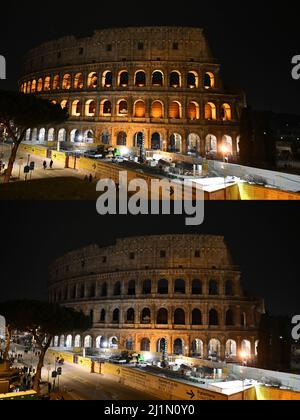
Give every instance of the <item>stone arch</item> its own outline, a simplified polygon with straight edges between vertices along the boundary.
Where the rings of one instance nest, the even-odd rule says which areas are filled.
[[[203,291],[202,290],[202,281],[199,279],[194,279],[192,282],[192,294],[195,295],[202,295]]]
[[[114,309],[112,316],[112,322],[115,324],[119,324],[120,322],[120,311],[117,307],[116,309]]]
[[[195,155],[200,151],[201,141],[199,134],[191,133],[188,135],[187,144],[187,149],[189,154]]]
[[[208,120],[216,120],[217,118],[217,110],[216,105],[212,102],[207,102],[205,105],[205,119]]]
[[[82,108],[82,104],[80,100],[75,100],[72,102],[71,109],[71,115],[74,116],[78,117],[81,116]]]
[[[87,100],[85,104],[85,116],[90,117],[94,117],[96,114],[96,104],[95,100],[91,99],[89,100]]]
[[[215,309],[211,309],[209,312],[209,325],[212,326],[219,326],[219,314],[217,310]]]
[[[94,133],[93,131],[89,129],[90,130],[85,130],[83,134],[83,141],[86,143],[90,144],[94,143]]]
[[[132,324],[136,323],[135,322],[135,312],[134,308],[130,308],[127,310],[126,317],[126,322]]]
[[[77,348],[81,348],[81,342],[82,344],[81,340],[81,336],[79,334],[75,336],[74,343],[74,347]]]
[[[83,89],[84,85],[84,81],[83,74],[81,73],[77,73],[76,75],[75,73],[74,82],[74,89]]]
[[[228,309],[226,312],[225,319],[225,325],[228,326],[234,326],[235,324],[235,315],[232,309]]]
[[[44,80],[44,84],[43,89],[45,91],[50,91],[51,87],[51,78],[50,76],[46,76]]]
[[[66,339],[66,347],[68,348],[72,348],[73,343],[73,339],[72,335],[68,335]]]
[[[177,133],[174,133],[170,135],[169,142],[169,152],[174,153],[182,153],[182,137],[181,135]]]
[[[38,141],[44,143],[46,139],[46,129],[44,128],[42,128],[39,130]]]
[[[147,295],[151,294],[152,290],[152,281],[151,279],[147,279],[143,281],[142,288],[142,293],[143,295]]]
[[[91,336],[92,335],[87,335],[86,337],[85,335],[84,342],[84,348],[92,348],[93,346],[93,340]]]
[[[168,280],[164,279],[160,279],[158,282],[157,287],[157,293],[160,294],[167,295],[168,293],[169,286],[168,284]]]
[[[233,287],[233,283],[231,279],[227,279],[225,283],[225,295],[228,296],[233,296],[234,294]]]
[[[189,71],[187,75],[187,86],[192,89],[200,87],[199,86],[199,76],[198,72],[194,71]]]
[[[193,121],[195,120],[199,120],[200,118],[200,107],[199,103],[195,101],[191,101],[188,106],[188,119]]]
[[[142,339],[140,343],[140,351],[142,351],[149,352],[150,350],[150,339],[148,338],[142,338]]]
[[[107,117],[112,115],[112,104],[110,100],[106,99],[105,99],[101,101],[100,106],[100,116]]]
[[[226,148],[223,150],[227,153],[225,154],[232,155],[233,153],[233,142],[232,137],[228,135],[224,135],[222,138],[222,146]]]
[[[64,99],[66,100],[62,100],[60,104],[61,108],[64,109],[68,109],[68,104],[69,106],[68,100]]]
[[[134,80],[135,86],[140,87],[145,87],[146,85],[146,74],[144,70],[139,70],[135,72]]]
[[[246,359],[250,359],[251,357],[251,342],[249,340],[243,339],[241,345],[241,350],[242,354],[244,354]]]
[[[151,312],[150,308],[144,308],[141,313],[141,323],[144,324],[150,324],[151,322]]]
[[[181,308],[179,308],[174,311],[174,325],[185,325],[186,323],[185,311]]]
[[[128,101],[125,99],[120,99],[117,104],[117,112],[118,116],[124,117],[128,116],[129,110],[128,105]]]
[[[55,128],[51,128],[48,130],[48,134],[47,138],[48,142],[54,142],[55,140]]]
[[[172,88],[180,88],[182,84],[182,77],[180,71],[176,70],[175,70],[171,72],[169,78],[169,86]]]
[[[54,338],[54,343],[53,344],[55,348],[58,348],[59,346],[59,338],[60,337],[56,336]]]
[[[64,75],[62,81],[62,89],[65,90],[70,90],[71,88],[71,75],[68,73]]]
[[[169,110],[169,118],[172,119],[181,119],[182,117],[182,106],[180,102],[178,101],[173,101],[170,103]]]
[[[132,337],[128,337],[125,341],[125,349],[129,351],[133,351],[134,349],[134,339]]]
[[[120,296],[121,294],[121,283],[122,282],[118,281],[114,284],[113,293],[113,295],[116,296]]]
[[[37,84],[37,91],[40,92],[43,90],[43,79],[41,78],[39,78]]]
[[[183,339],[179,338],[178,338],[174,340],[173,349],[173,353],[176,355],[183,355],[184,353],[184,343]]]
[[[145,136],[143,132],[138,132],[134,134],[134,147],[139,148],[144,146],[145,140]]]
[[[208,134],[206,137],[205,142],[205,150],[206,154],[210,154],[215,156],[218,152],[218,143],[217,138],[216,136],[212,134]]]
[[[104,130],[106,131],[102,132],[101,136],[101,140],[102,144],[107,145],[111,144],[110,143],[110,138],[111,138],[109,133],[108,130]]]
[[[35,93],[36,91],[37,85],[37,81],[35,80],[33,80],[31,86],[31,93]]]
[[[192,341],[191,348],[191,355],[195,357],[203,357],[204,355],[204,344],[202,340],[200,339],[195,339]]]
[[[146,105],[144,101],[142,100],[137,100],[134,104],[134,117],[137,118],[145,118],[146,114]]]
[[[232,119],[232,108],[230,104],[226,103],[223,103],[221,107],[221,119],[224,121],[231,121]]]
[[[62,128],[58,131],[58,142],[64,142],[66,141],[66,137],[67,133],[66,134],[66,129]]]
[[[163,71],[159,70],[154,70],[152,74],[152,86],[160,87],[164,86],[164,75]]]
[[[98,76],[96,72],[90,72],[88,76],[88,80],[87,85],[88,89],[96,89],[98,85]]]
[[[162,141],[160,133],[156,132],[151,135],[151,149],[154,150],[161,150],[162,148]]]
[[[157,353],[161,353],[164,352],[165,348],[167,344],[167,342],[166,338],[161,338],[157,340]]]
[[[129,74],[127,70],[121,70],[118,75],[118,86],[121,87],[128,87],[129,81]]]
[[[201,309],[195,308],[192,312],[192,325],[197,326],[202,325],[202,314],[200,310]]]
[[[213,279],[212,278],[209,282],[209,295],[211,296],[215,296],[219,295],[219,285],[217,280]]]
[[[53,78],[52,89],[54,90],[56,90],[60,89],[60,75],[56,74]]]
[[[117,337],[115,336],[111,337],[109,339],[108,345],[109,343],[109,348],[116,349],[118,349],[119,341]]]
[[[186,291],[186,287],[185,280],[181,279],[176,279],[174,285],[174,293],[177,294],[185,294]]]
[[[233,358],[237,357],[237,342],[234,340],[230,339],[228,340],[227,340],[225,348],[225,354],[226,358]]]
[[[219,339],[212,338],[209,342],[208,347],[208,353],[209,357],[214,358],[219,358],[221,354],[221,343]]]
[[[112,87],[113,79],[113,75],[112,71],[108,70],[107,69],[104,73],[103,71],[102,80],[102,87],[107,88],[108,88]]]
[[[100,313],[100,321],[101,323],[105,323],[106,321],[106,313],[105,309],[102,309]]]
[[[118,131],[117,138],[117,145],[120,146],[126,146],[127,144],[127,133],[124,131],[120,131],[119,133]]]
[[[158,325],[167,325],[168,323],[168,310],[164,308],[160,308],[157,313],[157,317],[156,322]]]
[[[81,143],[83,139],[83,137],[80,131],[81,130],[76,129],[73,129],[70,133],[70,142],[73,143]]]
[[[154,118],[160,119],[164,118],[164,104],[163,102],[159,100],[156,100],[152,102],[151,109],[151,117]]]
[[[102,336],[97,336],[95,341],[96,349],[100,349],[101,347],[101,342]]]
[[[65,336],[63,335],[61,335],[59,341],[60,341],[59,343],[59,347],[64,348],[65,348],[65,343],[66,345],[65,340]]]
[[[31,139],[31,129],[27,129],[26,132],[25,137],[25,141],[30,141]]]
[[[205,73],[204,78],[204,88],[207,89],[211,89],[215,87],[215,76],[213,72],[209,71]]]

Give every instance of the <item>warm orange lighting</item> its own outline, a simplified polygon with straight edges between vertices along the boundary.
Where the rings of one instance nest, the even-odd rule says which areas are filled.
[[[245,351],[241,351],[240,354],[241,359],[245,360],[247,357],[247,353]]]
[[[223,144],[220,149],[221,153],[225,155],[226,154],[228,153],[228,149],[226,145],[224,144]]]

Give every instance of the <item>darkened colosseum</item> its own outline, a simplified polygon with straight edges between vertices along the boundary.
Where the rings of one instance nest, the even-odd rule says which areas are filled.
[[[240,92],[224,90],[220,74],[220,66],[213,56],[203,33],[203,29],[184,27],[130,27],[132,28],[98,30],[89,38],[66,37],[46,43],[30,51],[24,59],[23,73],[19,83],[19,90],[25,93],[38,95],[60,104],[68,109],[71,118],[62,126],[34,127],[26,132],[26,141],[54,144],[58,141],[66,148],[86,148],[97,145],[125,146],[131,150],[144,144],[146,149],[159,150],[212,157],[220,155],[221,147],[225,143],[229,155],[236,156],[239,152],[239,121],[241,110],[245,105],[244,95]]]
[[[255,359],[257,352],[258,326],[265,307],[262,299],[249,297],[244,294],[241,285],[239,268],[235,266],[224,238],[219,236],[187,235],[168,235],[162,236],[137,237],[117,240],[116,244],[108,247],[92,246],[72,252],[58,259],[51,268],[49,291],[50,301],[81,310],[92,318],[93,328],[84,334],[73,333],[68,336],[56,337],[53,344],[57,347],[98,349],[103,348],[113,348],[142,351],[160,352],[166,339],[169,354],[179,354],[235,360],[242,351],[246,353],[248,358]]]

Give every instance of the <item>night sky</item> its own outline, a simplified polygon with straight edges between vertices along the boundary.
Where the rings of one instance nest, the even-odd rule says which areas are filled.
[[[47,298],[47,284],[48,268],[52,260],[68,251],[94,243],[105,245],[110,244],[118,237],[153,234],[176,233],[199,233],[224,235],[231,250],[235,263],[241,266],[243,286],[248,293],[265,298],[268,309],[275,314],[298,314],[300,310],[299,253],[300,229],[298,203],[272,202],[216,202],[206,203],[205,224],[196,228],[186,228],[182,216],[144,216],[140,217],[126,216],[115,216],[103,217],[96,214],[95,202],[59,203],[10,202],[1,204],[1,240],[0,244],[1,266],[1,300],[21,298]]]
[[[66,35],[89,35],[96,29],[113,26],[117,27],[135,25],[165,25],[196,26],[203,27],[215,56],[222,65],[224,82],[227,86],[241,88],[246,91],[249,104],[256,108],[300,114],[299,105],[300,81],[294,81],[291,76],[291,60],[294,55],[300,54],[300,35],[297,22],[298,16],[295,2],[282,2],[278,5],[272,1],[233,1],[221,2],[195,1],[183,2],[180,7],[176,1],[150,2],[89,2],[83,3],[55,1],[44,3],[25,1],[27,2],[12,1],[1,2],[1,17],[0,34],[1,44],[0,53],[6,57],[8,69],[8,81],[0,81],[0,88],[15,88],[20,69],[21,57],[26,51],[42,42]]]

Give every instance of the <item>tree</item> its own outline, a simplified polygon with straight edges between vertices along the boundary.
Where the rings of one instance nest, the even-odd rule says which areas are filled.
[[[21,143],[25,138],[26,131],[31,128],[52,123],[57,124],[64,122],[68,117],[67,111],[59,105],[32,95],[26,95],[22,93],[14,92],[0,91],[0,124],[6,129],[9,136],[13,141],[13,145],[8,165],[4,179],[4,183],[8,183],[10,180],[18,149]]]
[[[68,334],[74,332],[81,332],[89,330],[91,326],[91,320],[89,316],[85,316],[82,312],[78,312],[73,309],[66,308],[56,304],[51,304],[46,302],[23,300],[25,301],[13,301],[0,304],[0,311],[6,319],[8,325],[17,330],[31,334],[35,340],[41,354],[40,354],[34,382],[33,388],[37,393],[39,390],[39,385],[45,356],[50,346],[52,341],[56,335]]]

